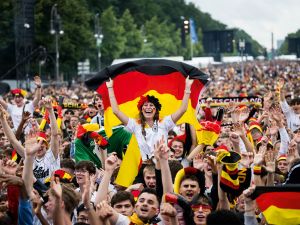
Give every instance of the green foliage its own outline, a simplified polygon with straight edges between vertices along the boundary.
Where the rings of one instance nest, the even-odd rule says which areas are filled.
[[[203,48],[202,41],[203,31],[226,29],[226,25],[214,19],[207,13],[202,12],[192,3],[186,4],[184,0],[100,0],[66,0],[62,1],[52,0],[40,0],[35,2],[35,46],[41,45],[47,49],[48,59],[41,70],[48,74],[54,74],[55,44],[55,36],[50,34],[50,16],[52,6],[57,2],[57,10],[61,17],[64,34],[59,36],[60,67],[60,71],[69,77],[75,76],[77,72],[77,62],[89,59],[91,63],[91,69],[95,71],[97,63],[97,48],[94,33],[95,14],[99,12],[99,22],[104,36],[101,45],[101,61],[104,66],[108,66],[115,58],[144,57],[155,57],[174,56],[183,55],[186,59],[190,58],[190,40],[188,35],[186,38],[187,48],[181,47],[181,34],[182,18],[193,18],[196,25],[199,42],[193,45],[193,55],[196,57],[205,55]],[[13,52],[14,40],[14,22],[13,0],[0,1],[0,8],[1,12],[0,17],[0,58],[5,65],[13,65],[14,51]],[[243,37],[252,43],[253,50],[257,56],[262,49],[262,47],[243,31],[237,31],[237,39]],[[34,67],[30,73],[35,73],[37,66]],[[38,61],[32,61],[32,63],[37,65]],[[0,69],[5,70],[3,65]],[[10,63],[5,62],[10,59]]]
[[[102,30],[104,36],[101,48],[102,56],[103,56],[103,60],[106,65],[112,62],[112,60],[120,57],[120,56],[123,52],[125,48],[125,45],[126,39],[124,35],[125,31],[123,26],[121,25],[116,17],[112,7],[110,7],[102,13],[100,21],[101,21]]]
[[[134,57],[138,56],[141,51],[143,43],[143,39],[142,35],[141,30],[138,29],[131,14],[130,14],[129,10],[125,10],[125,11],[120,20],[120,25],[124,28],[125,32],[124,31],[124,36],[126,40],[124,48],[124,50],[121,55],[122,58],[127,58]]]
[[[292,33],[288,34],[280,48],[279,50],[278,48],[278,53],[281,54],[289,54],[288,47],[288,38],[300,38],[300,29],[294,33]]]

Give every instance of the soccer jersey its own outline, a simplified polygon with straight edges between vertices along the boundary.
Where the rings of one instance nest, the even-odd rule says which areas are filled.
[[[51,176],[52,173],[56,170],[60,168],[60,159],[58,156],[56,160],[51,149],[49,149],[46,153],[43,158],[39,159],[35,158],[35,160],[33,166],[33,171],[35,178],[43,183],[45,183],[45,179],[46,179]]]

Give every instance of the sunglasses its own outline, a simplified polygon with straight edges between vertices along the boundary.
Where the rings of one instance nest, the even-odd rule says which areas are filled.
[[[212,207],[208,205],[202,204],[195,204],[197,205],[192,205],[191,207],[194,212],[197,211],[199,211],[200,207],[201,207],[204,212],[207,212],[212,210]]]

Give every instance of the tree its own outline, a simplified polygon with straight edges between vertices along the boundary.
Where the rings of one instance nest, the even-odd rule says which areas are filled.
[[[101,46],[102,60],[106,65],[108,65],[115,59],[120,57],[120,56],[124,51],[126,39],[124,35],[124,30],[123,26],[119,24],[112,7],[110,7],[102,13],[101,17],[100,22],[104,36],[103,41]]]
[[[68,73],[73,76],[77,70],[77,62],[86,59],[96,59],[96,44],[93,35],[93,30],[91,26],[91,21],[93,21],[93,15],[89,11],[85,0],[73,0],[71,1],[60,1],[57,6],[57,10],[61,18],[64,34],[59,37],[60,69],[62,73]],[[47,51],[52,59],[55,55],[55,37],[49,33],[50,29],[50,21],[51,9],[54,3],[49,0],[40,0],[42,1],[37,1],[35,11],[36,41],[38,45],[46,46]],[[54,68],[53,64],[51,63],[47,66]]]
[[[126,10],[122,16],[120,20],[120,23],[123,27],[125,31],[124,36],[126,39],[124,50],[121,55],[122,58],[126,58],[135,57],[139,54],[142,48],[143,40],[141,32],[137,27],[132,16],[129,11],[130,10]]]
[[[180,50],[179,45],[180,47],[180,35],[179,30],[176,30],[175,24],[168,23],[165,21],[160,24],[156,16],[151,19],[151,20],[146,22],[145,27],[145,33],[147,41],[143,50],[142,55],[148,57],[155,57],[174,56],[178,55]]]

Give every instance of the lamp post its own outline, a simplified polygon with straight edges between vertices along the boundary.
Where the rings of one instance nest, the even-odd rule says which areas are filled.
[[[245,42],[244,38],[242,41],[240,38],[239,43],[239,47],[241,54],[241,78],[244,79],[244,67],[243,56],[245,48]]]
[[[64,33],[64,31],[62,29],[61,20],[60,16],[57,11],[57,4],[54,4],[51,9],[51,13],[50,28],[51,26],[50,33],[53,35],[55,35],[55,48],[56,54],[55,69],[56,85],[58,84],[59,80],[59,35],[63,35]]]
[[[100,49],[101,47],[103,36],[101,28],[99,24],[99,13],[97,13],[94,18],[94,33],[95,31],[94,36],[96,38],[97,54],[97,59],[98,69],[98,73],[101,69],[101,49]]]

